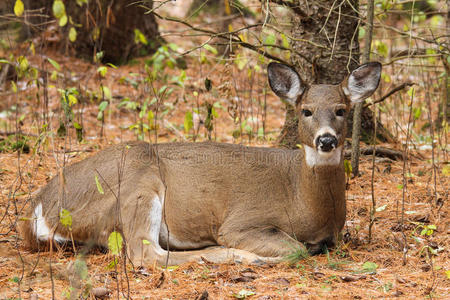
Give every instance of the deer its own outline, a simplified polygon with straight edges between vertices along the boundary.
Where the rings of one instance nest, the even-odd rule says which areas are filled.
[[[187,262],[206,260],[215,263],[277,263],[292,252],[293,247],[305,247],[312,254],[320,253],[325,246],[334,247],[346,220],[345,178],[343,150],[346,133],[346,117],[353,103],[360,102],[372,95],[379,85],[382,64],[375,62],[361,64],[338,85],[320,84],[306,85],[294,68],[285,64],[271,62],[267,68],[269,85],[277,96],[294,107],[298,116],[301,147],[295,150],[210,142],[188,143],[164,143],[128,142],[109,147],[90,157],[66,167],[33,196],[20,230],[25,245],[33,251],[49,243],[63,243],[73,241],[107,247],[109,234],[115,230],[122,232],[126,242],[126,254],[133,264],[177,265]],[[73,220],[70,230],[60,224],[61,209],[69,210]],[[101,194],[95,179],[96,175],[104,188]]]

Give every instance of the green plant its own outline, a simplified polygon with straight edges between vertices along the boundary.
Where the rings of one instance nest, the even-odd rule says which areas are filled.
[[[366,261],[359,270],[355,270],[354,273],[361,273],[372,274],[376,274],[378,266],[376,263],[368,261]]]
[[[431,236],[437,228],[436,225],[432,224],[427,225],[421,222],[412,222],[412,223],[417,226],[413,229],[412,235],[416,234],[416,233],[419,229],[420,231],[419,235],[422,236]]]
[[[349,264],[349,262],[344,260],[338,260],[333,257],[331,257],[330,253],[327,249],[326,253],[327,259],[327,266],[332,269],[335,270],[340,270],[342,269],[342,265]],[[338,250],[335,251],[335,252],[336,253]],[[342,252],[343,251],[339,252],[342,253]]]
[[[11,135],[7,136],[4,140],[0,140],[0,152],[11,152],[20,151],[23,153],[29,153],[30,151],[29,138],[23,135],[18,134],[17,136],[15,135]]]
[[[302,245],[298,245],[288,244],[288,245],[292,250],[292,252],[284,257],[284,261],[288,262],[291,265],[296,265],[299,261],[307,259],[309,257],[309,253],[307,249],[307,248]]]

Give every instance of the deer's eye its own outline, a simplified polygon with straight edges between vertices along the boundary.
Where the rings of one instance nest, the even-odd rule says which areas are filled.
[[[302,109],[302,114],[306,117],[308,117],[312,116],[312,111],[306,109]]]
[[[342,117],[342,115],[343,117],[346,111],[345,109],[338,109],[336,112],[336,116]]]

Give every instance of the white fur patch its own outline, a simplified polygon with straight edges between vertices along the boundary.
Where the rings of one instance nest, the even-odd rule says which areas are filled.
[[[32,216],[34,220],[33,225],[33,232],[39,241],[46,241],[50,239],[50,229],[47,225],[44,216],[43,218],[42,203],[39,203],[35,208],[35,209]],[[55,233],[53,237],[53,238],[56,242],[61,243],[69,240],[60,235]]]
[[[305,157],[306,163],[309,167],[320,166],[335,166],[340,164],[342,151],[342,146],[339,147],[329,152],[318,151],[311,147],[304,145],[305,153]]]
[[[159,198],[159,197],[156,196],[152,201],[152,205],[149,214],[150,221],[149,230],[149,239],[151,243],[155,246],[154,249],[159,252],[164,253],[162,249],[159,245],[159,235],[161,226],[162,216],[162,210],[164,203],[164,197],[161,202]]]
[[[291,105],[295,106],[296,101],[299,94],[300,95],[303,91],[303,89],[301,87],[301,83],[298,78],[296,74],[292,74],[288,77],[290,77],[291,87],[286,95],[287,99],[286,99]]]
[[[196,249],[203,248],[203,247],[215,245],[215,244],[209,241],[204,241],[198,242],[188,241],[185,239],[180,239],[177,237],[172,233],[170,233],[169,245],[171,248],[182,249]],[[166,224],[161,224],[160,240],[167,241],[168,236],[169,236]],[[165,246],[164,244],[161,245]]]

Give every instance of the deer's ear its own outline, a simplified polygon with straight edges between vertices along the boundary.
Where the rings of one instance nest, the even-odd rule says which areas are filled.
[[[299,75],[294,69],[284,64],[276,63],[273,62],[268,65],[268,77],[270,86],[277,96],[284,100],[291,105],[295,106],[298,98],[305,90],[305,86],[302,82]]]
[[[370,62],[360,66],[356,69],[346,78],[342,84],[343,91],[346,95],[350,99],[352,103],[357,103],[362,101],[368,97],[372,95],[377,88],[379,84],[381,74],[381,70],[382,66],[379,62]]]

